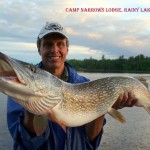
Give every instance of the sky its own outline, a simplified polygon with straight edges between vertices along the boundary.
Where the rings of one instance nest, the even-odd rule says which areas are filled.
[[[47,21],[52,22],[57,22],[63,25],[66,30],[69,40],[70,44],[69,49],[69,53],[66,59],[83,59],[91,57],[95,59],[101,59],[103,55],[108,59],[115,59],[122,55],[126,58],[132,56],[136,56],[142,54],[150,57],[150,10],[150,0],[91,0],[68,0],[70,1],[62,0],[31,0],[33,1],[25,0],[0,0],[0,51],[14,58],[22,60],[31,63],[35,63],[40,62],[41,58],[38,53],[36,45],[36,40],[40,30],[44,26]]]

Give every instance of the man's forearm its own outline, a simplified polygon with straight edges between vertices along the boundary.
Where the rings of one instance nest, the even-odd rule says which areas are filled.
[[[90,142],[92,142],[98,135],[101,131],[103,127],[104,116],[105,115],[101,116],[95,120],[87,124],[86,125],[85,127],[87,135],[88,135]]]
[[[33,125],[34,114],[30,113],[29,111],[25,110],[24,114],[24,118],[23,122],[24,126],[27,130],[29,133],[35,133]]]

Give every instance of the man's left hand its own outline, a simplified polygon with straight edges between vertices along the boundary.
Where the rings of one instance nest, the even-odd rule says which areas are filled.
[[[132,92],[128,92],[126,91],[122,94],[120,94],[116,102],[115,103],[112,107],[116,109],[120,109],[126,107],[131,107],[135,105],[137,103],[138,99],[136,99]]]

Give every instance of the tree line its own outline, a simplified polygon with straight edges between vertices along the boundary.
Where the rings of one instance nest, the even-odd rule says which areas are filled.
[[[77,71],[94,72],[108,72],[113,73],[111,72],[118,73],[150,73],[150,57],[146,56],[145,56],[142,54],[141,54],[134,57],[135,56],[128,57],[130,58],[125,58],[124,55],[120,56],[116,59],[106,59],[104,55],[102,57],[100,60],[94,59],[91,57],[88,59],[80,60],[74,59],[70,59],[66,61],[73,66]]]

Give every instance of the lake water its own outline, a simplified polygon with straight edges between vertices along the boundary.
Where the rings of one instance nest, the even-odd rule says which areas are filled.
[[[130,108],[125,108],[119,111],[125,116],[126,120],[126,124],[124,125],[120,124],[120,123],[113,119],[108,115],[106,114],[107,123],[104,128],[104,132],[100,148],[97,150],[149,150],[150,144],[150,119],[148,114],[143,108],[134,107]],[[4,94],[0,93],[0,150],[12,150],[12,143],[13,141],[9,133],[7,128],[6,111],[6,97]],[[98,73],[81,73],[79,74],[83,75],[92,80],[108,76],[144,76],[147,80],[149,84],[150,82],[148,75],[149,76],[148,74],[140,75],[142,74],[118,74]]]

